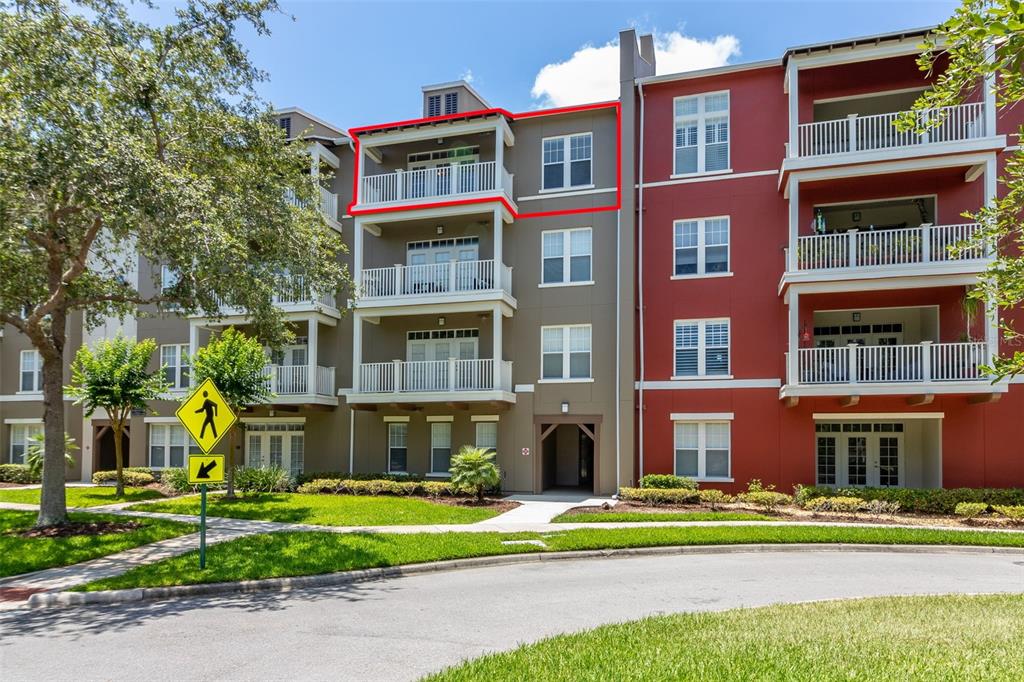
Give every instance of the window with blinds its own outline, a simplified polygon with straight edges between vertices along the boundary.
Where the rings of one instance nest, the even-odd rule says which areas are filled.
[[[729,146],[729,91],[674,98],[674,174],[679,175],[728,170],[730,165]]]
[[[676,321],[674,327],[674,377],[678,378],[711,376],[725,376],[730,374],[729,355],[730,320],[704,320]]]
[[[678,277],[689,276],[696,276],[729,272],[729,216],[722,217],[679,220],[674,222],[674,275]]]

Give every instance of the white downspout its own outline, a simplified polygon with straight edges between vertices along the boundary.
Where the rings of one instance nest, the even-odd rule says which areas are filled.
[[[350,427],[349,450],[349,464],[348,473],[351,475],[354,471],[354,438],[355,410],[350,407]]]
[[[644,136],[645,109],[644,102],[643,83],[638,81],[638,89],[640,105],[638,176],[638,194],[637,219],[638,231],[637,240],[638,258],[637,279],[639,314],[638,318],[639,326],[639,378],[638,401],[638,431],[639,469],[636,483],[638,487],[644,475],[644,393],[645,371],[645,346],[643,265],[644,261],[643,236],[644,149],[645,145]]]
[[[616,343],[615,390],[614,394],[615,400],[616,435],[615,453],[616,467],[616,476],[615,495],[617,495],[621,486],[621,396],[619,392],[621,388],[621,210],[616,212],[616,313],[615,317],[616,323]]]

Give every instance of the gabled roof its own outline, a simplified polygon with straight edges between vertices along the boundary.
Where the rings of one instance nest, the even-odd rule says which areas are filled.
[[[451,89],[451,88],[462,87],[467,90],[483,104],[485,108],[491,108],[491,106],[465,79],[461,79],[453,81],[422,86],[422,92],[426,93],[438,90]]]

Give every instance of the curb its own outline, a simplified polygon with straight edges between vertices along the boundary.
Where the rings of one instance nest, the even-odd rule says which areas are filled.
[[[91,605],[132,603],[173,598],[265,592],[286,592],[296,589],[339,586],[385,579],[457,570],[565,560],[677,555],[707,555],[758,552],[795,552],[818,551],[901,553],[914,554],[940,553],[967,554],[1003,554],[1024,556],[1024,549],[1001,547],[934,545],[883,545],[871,544],[764,544],[673,546],[529,553],[478,557],[305,576],[190,585],[90,592],[54,592],[32,594],[27,601],[28,608],[65,608]]]

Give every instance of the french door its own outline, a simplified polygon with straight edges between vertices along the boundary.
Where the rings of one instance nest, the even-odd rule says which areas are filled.
[[[259,424],[251,423],[246,425],[246,467],[279,467],[288,472],[293,478],[304,470],[304,424]]]
[[[818,484],[857,487],[896,487],[904,485],[905,457],[903,424],[845,424],[817,424],[816,451],[816,476]]]

